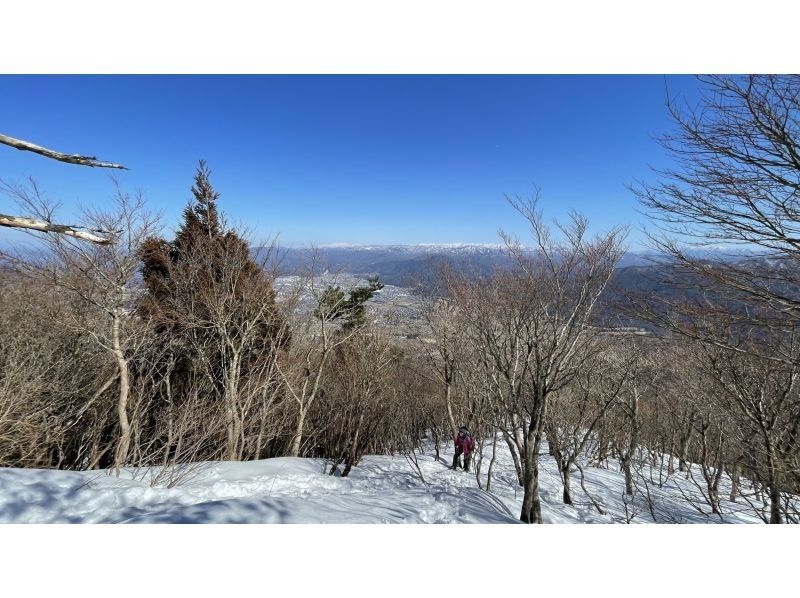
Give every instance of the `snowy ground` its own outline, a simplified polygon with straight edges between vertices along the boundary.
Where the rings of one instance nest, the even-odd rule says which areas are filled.
[[[80,472],[0,468],[0,522],[7,523],[517,523],[523,494],[515,481],[510,455],[498,447],[498,456],[490,492],[479,489],[474,475],[446,468],[453,452],[445,452],[437,462],[431,451],[417,457],[424,482],[405,456],[368,456],[345,478],[326,475],[327,463],[322,459],[282,458],[248,462],[213,462],[197,464],[175,471],[128,469],[118,478],[109,471]],[[562,503],[562,485],[552,458],[544,455],[541,482],[544,520],[549,523],[649,523],[656,522],[707,523],[748,523],[761,521],[746,501],[722,502],[723,517],[711,514],[701,495],[702,478],[698,469],[692,472],[697,484],[677,472],[659,488],[658,471],[639,477],[635,499],[624,499],[624,477],[619,470],[584,467],[587,489],[607,513],[599,514],[581,488],[577,471],[573,479],[574,507]],[[730,488],[723,483],[721,495],[727,497]],[[483,467],[482,478],[485,482],[488,460]]]

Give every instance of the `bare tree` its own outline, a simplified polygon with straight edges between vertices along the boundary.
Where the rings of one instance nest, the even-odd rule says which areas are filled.
[[[697,109],[682,107],[673,99],[667,103],[676,131],[661,138],[661,143],[677,166],[657,172],[661,181],[652,184],[642,183],[632,188],[656,228],[650,235],[653,245],[669,257],[672,283],[692,286],[696,300],[676,302],[654,297],[642,303],[649,318],[668,329],[737,350],[729,340],[715,336],[712,329],[693,326],[704,314],[736,315],[741,322],[774,330],[800,324],[800,149],[800,78],[796,75],[700,76],[703,94]],[[747,348],[771,359],[791,359],[782,340],[772,333],[770,347],[753,343]],[[729,250],[716,257],[696,250],[720,245]],[[737,248],[744,253],[730,253]]]
[[[618,229],[590,239],[586,219],[574,213],[568,225],[557,225],[557,236],[544,222],[536,197],[529,199],[509,198],[509,202],[528,222],[535,245],[527,250],[508,235],[502,234],[515,265],[512,270],[496,272],[492,277],[463,287],[470,292],[461,296],[461,302],[468,310],[475,342],[496,374],[495,399],[507,412],[508,442],[514,444],[519,458],[524,492],[520,520],[530,523],[542,523],[539,489],[539,453],[544,434],[551,395],[564,389],[576,376],[597,340],[597,335],[589,331],[598,298],[604,289],[621,254],[625,230]]]
[[[119,434],[114,461],[117,472],[126,462],[130,446],[131,434],[128,406],[130,391],[130,377],[129,356],[137,342],[135,331],[130,325],[129,310],[136,284],[135,276],[139,265],[139,247],[146,237],[157,229],[157,218],[146,211],[143,196],[139,194],[133,197],[125,193],[118,186],[110,210],[85,210],[85,218],[94,228],[117,231],[111,243],[86,245],[64,235],[47,235],[39,238],[44,251],[38,256],[3,253],[1,257],[5,263],[23,274],[45,281],[73,295],[93,311],[87,316],[65,320],[63,324],[87,334],[112,358],[115,365],[114,377],[118,386],[117,411]],[[48,220],[54,208],[35,186],[29,190],[15,188],[16,199],[36,218]]]
[[[345,343],[338,346],[332,358],[330,372],[325,381],[325,387],[318,400],[313,418],[322,420],[316,428],[323,453],[332,461],[331,474],[335,472],[340,464],[345,464],[341,476],[345,478],[358,463],[368,447],[379,444],[379,436],[385,435],[386,427],[402,427],[404,422],[395,416],[399,395],[395,378],[401,370],[399,366],[400,352],[389,340],[385,330],[375,326],[367,325]]]
[[[573,504],[571,488],[571,473],[584,454],[587,447],[595,438],[597,429],[604,417],[620,398],[623,390],[629,386],[636,361],[621,343],[613,343],[620,337],[606,336],[595,348],[595,354],[583,361],[583,367],[568,387],[553,396],[548,421],[545,427],[550,450],[555,458],[563,484],[563,500],[565,504]],[[630,474],[628,470],[626,477],[626,485]]]
[[[92,462],[92,444],[107,426],[107,414],[114,410],[109,398],[107,380],[114,382],[113,367],[86,335],[62,325],[63,314],[85,311],[77,302],[45,281],[29,279],[12,270],[3,269],[0,278],[0,465],[11,467],[45,467],[82,468]]]
[[[461,354],[466,343],[463,337],[463,323],[459,321],[458,306],[432,289],[426,289],[428,294],[425,298],[426,304],[422,310],[422,316],[427,326],[426,330],[433,342],[428,342],[427,335],[420,339],[420,345],[430,364],[443,390],[443,399],[450,428],[451,437],[455,436],[459,427],[454,416],[453,393],[459,368],[464,362]],[[443,271],[442,281],[450,278],[447,271]]]
[[[278,363],[278,371],[297,410],[296,423],[289,450],[289,456],[300,456],[308,415],[322,388],[331,357],[335,349],[345,344],[363,328],[363,324],[352,326],[342,326],[342,319],[347,316],[342,312],[347,302],[343,293],[332,293],[331,289],[338,288],[321,281],[316,272],[317,260],[314,252],[306,274],[298,280],[298,285],[293,292],[294,298],[286,315],[287,322],[292,332],[292,341],[287,350],[286,359]]]
[[[724,440],[731,440],[731,431],[742,432],[739,444],[724,451],[718,446],[713,413],[703,405],[695,405],[688,416],[688,432],[682,438],[680,454],[682,465],[691,449],[709,470],[712,484],[722,464],[706,464],[720,448],[734,473],[733,497],[739,494],[739,475],[743,469],[767,487],[770,514],[764,518],[774,523],[781,521],[781,490],[797,476],[793,422],[797,418],[794,384],[798,363],[797,340],[800,320],[800,76],[796,75],[699,76],[703,94],[697,108],[684,107],[671,98],[667,103],[676,130],[660,140],[676,166],[660,171],[658,183],[640,183],[633,189],[656,228],[650,240],[669,258],[659,267],[669,282],[686,290],[678,300],[656,296],[635,298],[640,314],[663,328],[699,342],[699,361],[718,392],[707,399],[724,404]],[[730,250],[713,254],[698,251],[710,245]]]
[[[781,492],[800,488],[800,448],[797,443],[800,432],[800,395],[797,384],[798,372],[793,368],[755,357],[732,352],[702,343],[698,348],[706,369],[717,390],[715,397],[717,409],[729,416],[734,414],[733,427],[740,429],[746,456],[745,466],[750,475],[766,486],[769,497],[769,523],[783,523]],[[708,427],[701,422],[701,437],[704,452],[708,450],[703,427]]]

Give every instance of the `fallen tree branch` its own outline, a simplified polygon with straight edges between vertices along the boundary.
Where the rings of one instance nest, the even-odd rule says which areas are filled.
[[[89,232],[78,230],[74,227],[66,225],[54,224],[49,222],[20,217],[11,216],[0,214],[0,226],[28,229],[46,232],[51,232],[63,234],[84,240],[99,244],[110,244],[112,239],[105,237],[98,236]]]
[[[45,148],[26,141],[17,139],[1,134],[0,135],[0,143],[10,146],[22,151],[29,151],[60,161],[84,166],[95,167],[119,169],[128,170],[125,166],[114,163],[98,161],[96,157],[84,156],[76,154],[66,154]]]

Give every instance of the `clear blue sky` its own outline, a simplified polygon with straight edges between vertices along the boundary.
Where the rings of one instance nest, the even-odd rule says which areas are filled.
[[[586,214],[597,231],[618,223],[641,224],[634,197],[624,186],[636,179],[653,179],[649,166],[664,166],[668,159],[652,137],[670,129],[665,107],[665,85],[691,102],[698,96],[694,78],[670,76],[487,76],[0,76],[0,132],[69,153],[87,153],[125,164],[132,170],[118,174],[125,189],[143,189],[151,206],[163,213],[167,231],[175,226],[186,203],[198,159],[207,160],[228,221],[247,225],[261,237],[279,233],[283,244],[301,246],[310,243],[498,243],[498,227],[525,237],[525,227],[503,199],[504,194],[530,194],[535,186],[542,188],[545,215],[561,218],[571,207]],[[0,178],[15,181],[32,175],[51,197],[62,200],[67,221],[80,203],[97,205],[111,194],[107,171],[62,164],[0,145]],[[12,201],[0,196],[0,212],[13,213]],[[628,242],[636,249],[641,235],[634,230]],[[19,233],[0,228],[0,240]]]

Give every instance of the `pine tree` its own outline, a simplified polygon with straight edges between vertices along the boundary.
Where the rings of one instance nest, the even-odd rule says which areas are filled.
[[[200,368],[217,385],[209,400],[218,400],[231,418],[240,418],[234,422],[236,426],[243,425],[236,406],[237,384],[248,379],[249,374],[288,340],[278,317],[274,291],[265,270],[252,259],[249,244],[233,229],[228,229],[216,205],[220,195],[210,183],[210,171],[204,161],[200,161],[191,191],[193,198],[183,211],[183,220],[172,241],[161,238],[148,239],[140,253],[145,291],[137,306],[141,315],[153,320],[161,337],[161,346],[167,350],[174,367],[170,380],[173,392],[180,394]],[[240,458],[235,436],[241,436],[241,429],[228,432],[226,458]]]
[[[144,243],[141,251],[142,265],[141,271],[146,290],[139,307],[145,314],[169,320],[171,315],[177,316],[169,306],[169,300],[176,292],[174,279],[182,268],[202,264],[202,270],[195,273],[199,292],[220,281],[231,268],[238,269],[237,286],[233,291],[243,292],[248,282],[265,281],[263,269],[252,259],[248,243],[232,229],[227,229],[216,205],[221,194],[213,189],[210,180],[210,171],[205,162],[201,160],[192,187],[193,200],[184,209],[182,223],[171,242],[161,238],[150,238]],[[264,291],[271,294],[274,303],[274,293],[270,287]]]
[[[174,246],[174,250],[187,252],[192,250],[198,241],[205,239],[219,239],[223,234],[224,226],[219,217],[216,203],[221,195],[213,189],[210,180],[210,172],[205,161],[201,160],[191,189],[194,201],[185,207],[183,214],[183,223],[176,235]]]
[[[384,287],[377,276],[367,278],[367,286],[357,287],[351,290],[347,299],[339,286],[328,286],[320,297],[319,306],[315,313],[316,317],[328,320],[342,320],[342,331],[349,331],[362,327],[366,321],[366,314],[365,303],[373,297],[375,293]]]

